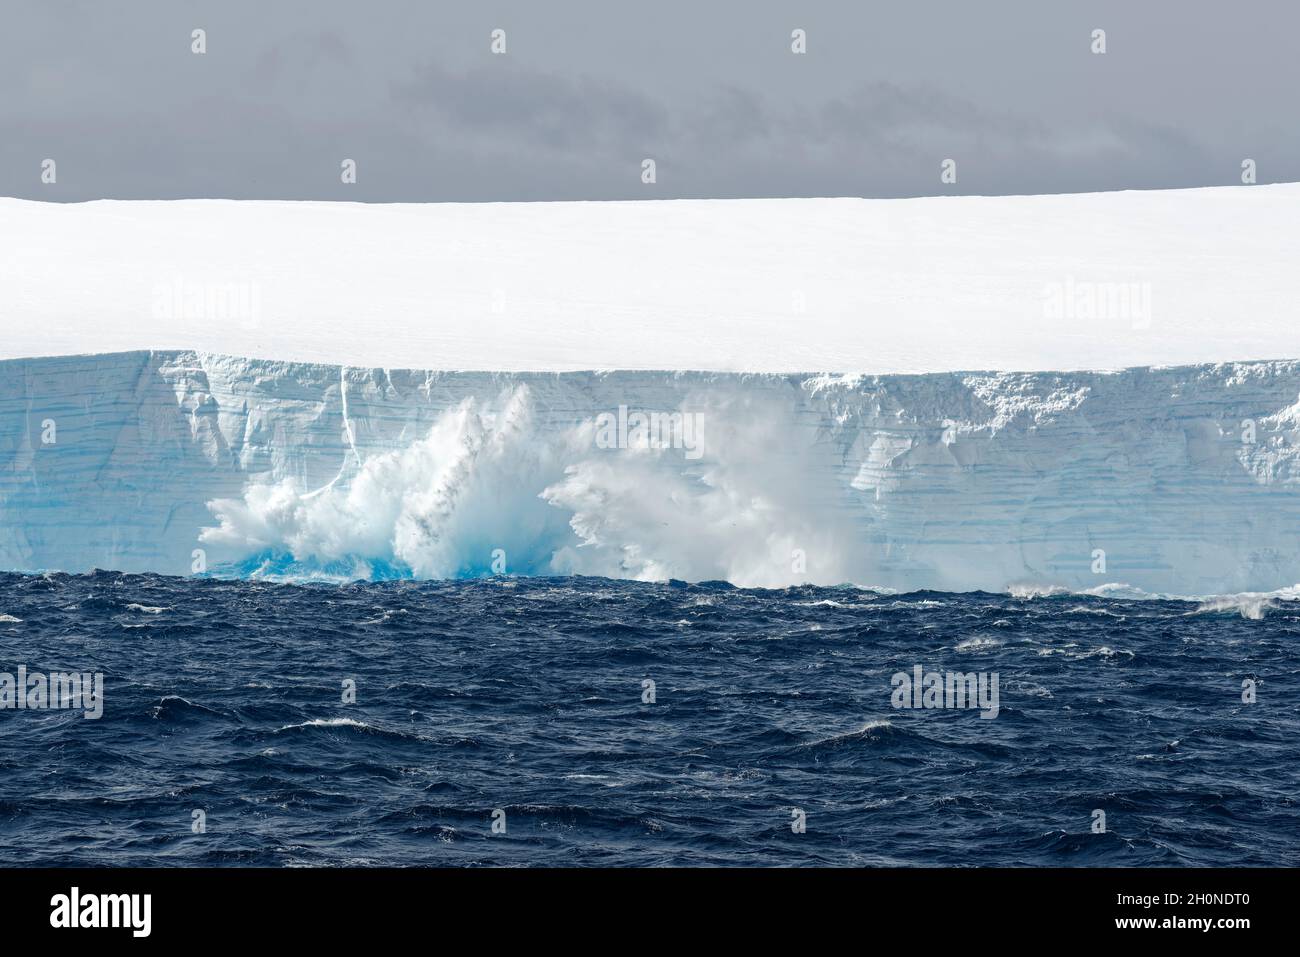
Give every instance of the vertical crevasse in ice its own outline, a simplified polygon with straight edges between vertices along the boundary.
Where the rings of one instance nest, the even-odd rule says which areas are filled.
[[[640,372],[503,374],[381,370],[245,359],[192,352],[137,353],[0,361],[0,567],[21,570],[111,568],[187,574],[196,548],[224,573],[453,576],[488,573],[499,550],[508,572],[728,580],[747,585],[853,582],[897,588],[1000,589],[1020,583],[1086,588],[1120,581],[1149,591],[1188,594],[1277,589],[1300,582],[1300,362],[1284,361],[1127,370],[1113,373],[956,373],[867,377]],[[700,442],[697,450],[631,433],[607,448],[596,421],[623,412],[695,416]]]

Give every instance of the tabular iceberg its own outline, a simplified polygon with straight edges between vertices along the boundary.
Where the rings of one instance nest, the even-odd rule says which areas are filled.
[[[1300,184],[1039,197],[437,205],[223,202],[42,204],[1,199],[0,368],[0,569],[114,569],[186,574],[353,577],[583,574],[765,585],[854,583],[895,589],[1115,588],[1183,595],[1290,589],[1300,581],[1296,451],[1300,436],[1300,336],[1294,263],[1300,252]]]
[[[862,376],[656,372],[484,373],[392,370],[248,359],[181,350],[0,361],[0,568],[21,570],[106,568],[162,572],[344,577],[452,577],[483,574],[588,574],[649,579],[721,579],[752,586],[850,582],[898,589],[999,590],[1019,585],[1084,589],[1118,583],[1151,592],[1190,595],[1282,589],[1300,582],[1300,361],[1268,361],[1096,372],[974,373]],[[613,449],[600,418],[622,415]],[[697,434],[680,442],[688,420]]]

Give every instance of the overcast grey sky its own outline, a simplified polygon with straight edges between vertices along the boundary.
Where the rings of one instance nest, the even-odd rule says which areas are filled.
[[[866,2],[523,0],[517,2],[282,0],[7,0],[0,12],[0,194],[50,200],[206,197],[403,201],[1032,193],[1239,183],[1242,159],[1256,160],[1259,182],[1300,181],[1300,2],[1209,0],[1033,0]],[[957,160],[957,184],[939,182],[944,158]],[[340,183],[340,162],[357,161],[357,184]],[[656,159],[657,183],[641,183],[641,160]],[[794,28],[807,31],[807,54],[790,52]],[[191,31],[206,30],[207,53],[191,53]],[[507,53],[490,52],[490,32],[506,31]],[[41,184],[41,162],[57,162],[57,183]],[[1096,28],[1107,31],[1104,56],[1089,49]]]

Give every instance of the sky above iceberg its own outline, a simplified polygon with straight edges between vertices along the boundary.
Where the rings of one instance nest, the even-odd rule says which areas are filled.
[[[1281,0],[1242,6],[1221,0],[1063,3],[1024,2],[796,3],[767,0],[617,4],[603,0],[349,3],[338,0],[73,2],[5,3],[0,20],[0,195],[49,200],[212,197],[392,201],[457,201],[1044,193],[1240,183],[1242,161],[1254,159],[1259,183],[1300,180],[1300,127],[1294,122],[1300,63],[1294,52],[1300,6]],[[956,160],[956,183],[940,180],[943,160]],[[342,183],[342,163],[356,161],[356,183]],[[56,182],[41,182],[45,159],[56,161]],[[792,52],[794,30],[804,30],[806,53]],[[504,53],[492,52],[492,31],[504,30]],[[642,182],[645,159],[655,160],[655,182]],[[205,53],[193,52],[197,29],[204,30]],[[1094,52],[1098,29],[1105,31],[1105,53]]]

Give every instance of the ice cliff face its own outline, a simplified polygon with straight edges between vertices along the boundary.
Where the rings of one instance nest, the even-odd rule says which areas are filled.
[[[106,568],[191,573],[449,577],[492,573],[608,575],[645,578],[722,579],[745,585],[852,582],[906,589],[1003,589],[1021,582],[1081,589],[1119,581],[1153,592],[1200,594],[1277,589],[1300,581],[1300,362],[1278,361],[1087,373],[967,373],[858,377],[637,372],[508,374],[396,371],[252,360],[179,350],[0,361],[0,568],[21,570]]]

